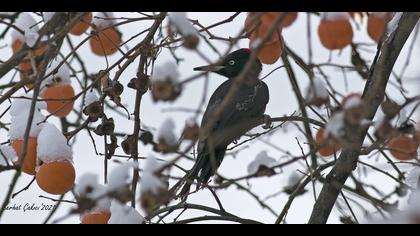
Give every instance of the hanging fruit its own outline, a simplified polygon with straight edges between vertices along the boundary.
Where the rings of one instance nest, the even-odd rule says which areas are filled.
[[[248,34],[250,40],[254,41],[258,38],[262,39],[266,33],[270,28],[272,26],[274,19],[275,21],[275,16],[274,18],[267,13],[262,14],[259,18],[256,13],[249,13],[245,21],[245,29]],[[279,35],[281,34],[282,28],[280,25],[277,30],[272,33],[266,43],[274,43],[274,42],[279,40]]]
[[[324,133],[325,135],[325,130],[322,128],[320,128],[317,133],[315,139],[317,145],[321,146],[321,147],[318,152],[319,152],[320,155],[324,157],[328,157],[333,155],[337,152],[341,150],[341,146],[336,143],[334,142],[336,141],[326,139]]]
[[[100,13],[93,21],[94,26],[93,30],[95,35],[89,39],[90,46],[93,53],[99,56],[109,56],[117,52],[119,47],[122,42],[122,34],[118,31],[116,27],[112,26],[114,25],[113,19],[109,19],[113,17],[111,13]]]
[[[89,28],[91,21],[92,23],[93,16],[92,12],[86,12],[86,13],[81,20],[72,27],[69,32],[70,34],[78,36],[84,33]]]
[[[39,187],[44,191],[50,194],[59,195],[64,194],[70,190],[74,184],[76,175],[74,167],[72,163],[72,149],[67,145],[67,140],[61,132],[54,125],[46,123],[39,134],[37,151],[39,160],[42,161],[42,165],[37,169],[36,176],[36,181]]]
[[[245,21],[245,30],[247,31],[249,39],[249,47],[254,48],[259,45],[260,42],[264,37],[272,26],[273,22],[279,14],[284,14],[280,12],[267,12],[269,13],[264,13],[259,17],[257,17],[256,13],[249,13]],[[284,49],[284,40],[281,34],[282,32],[282,25],[280,25],[277,30],[273,32],[269,38],[264,44],[258,54],[259,60],[264,64],[274,64],[281,56]]]
[[[298,16],[298,12],[268,12],[261,17],[264,17],[269,19],[273,22],[276,18],[284,15],[284,17],[282,21],[280,23],[280,27],[284,28],[287,27],[288,27],[293,24],[296,20]]]
[[[258,55],[259,60],[264,64],[274,64],[281,56],[284,49],[284,44],[283,37],[280,37],[280,40],[275,41],[272,43],[266,43],[259,52]],[[251,40],[250,41],[250,47],[251,49],[254,45],[255,41]]]
[[[69,191],[73,187],[75,178],[75,170],[72,164],[68,161],[53,161],[51,162],[43,163],[39,168],[36,174],[36,180],[39,187],[44,191],[50,194],[59,195],[63,194]]]
[[[48,74],[52,73],[49,77],[44,80],[41,86],[42,90],[41,97],[46,101],[48,108],[47,107],[48,112],[60,118],[65,117],[72,111],[74,104],[73,99],[75,95],[75,92],[71,84],[70,77],[70,71],[66,63],[60,66],[61,62],[57,60],[53,60],[53,61],[48,68],[46,73]],[[61,67],[57,69],[58,65]]]
[[[29,137],[26,152],[25,159],[22,166],[21,167],[21,171],[29,175],[34,175],[37,173],[35,172],[37,157],[37,138],[33,137]],[[11,141],[11,145],[16,152],[19,159],[16,163],[17,164],[21,162],[23,149],[24,140],[20,139],[14,139],[12,140]]]
[[[416,159],[418,156],[417,151],[419,147],[419,142],[414,138],[407,135],[402,135],[391,139],[391,140],[388,144],[388,148],[389,148],[392,155],[393,156],[397,159],[402,161],[406,161]]]
[[[27,125],[30,114],[31,106],[31,100],[33,96],[32,92],[26,93],[22,92],[21,94],[17,94],[18,98],[12,99],[12,104],[10,109],[11,123],[9,131],[9,136],[11,141],[11,145],[19,158],[15,164],[19,164],[22,161],[23,149]],[[38,145],[37,138],[43,126],[43,122],[46,118],[41,114],[40,110],[46,108],[46,104],[43,102],[36,102],[31,127],[27,141],[26,152],[23,163],[21,167],[21,171],[29,175],[35,175],[35,171],[37,163],[37,147]]]
[[[368,19],[367,30],[369,37],[375,41],[375,42],[379,42],[380,39],[386,30],[386,26],[387,24],[392,18],[394,14],[391,12],[373,12],[368,15]]]
[[[81,217],[81,224],[108,224],[108,222],[111,217],[111,213],[108,211],[104,211],[100,212],[92,212],[85,214]]]
[[[318,28],[318,34],[322,45],[326,48],[330,50],[342,49],[347,46],[351,44],[353,37],[353,32],[352,27],[350,23],[348,13],[327,12],[329,13],[324,13],[321,17],[321,21]]]

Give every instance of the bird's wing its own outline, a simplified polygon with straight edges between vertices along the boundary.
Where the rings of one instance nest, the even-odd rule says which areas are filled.
[[[254,118],[259,118],[263,116],[269,99],[268,87],[261,81],[260,85],[257,88],[256,94],[253,89],[246,87],[242,88],[228,108],[224,112],[220,121],[219,121],[217,133],[215,131],[214,138],[216,141],[222,145],[226,145],[239,138],[255,126],[259,122]],[[250,98],[253,94],[255,97]]]
[[[230,88],[232,84],[232,81],[228,80],[227,80],[218,87],[212,95],[210,99],[205,112],[202,118],[201,124],[201,128],[207,125],[208,121],[216,109],[219,107],[227,93],[228,93]]]
[[[199,182],[205,183],[217,169],[223,160],[227,146],[234,140],[241,136],[254,126],[247,124],[247,121],[251,121],[263,115],[269,98],[268,89],[266,85],[262,82],[260,87],[255,92],[254,88],[244,87],[240,89],[236,95],[223,111],[213,127],[211,134],[211,140],[215,158],[213,163],[211,162],[208,138],[201,139],[198,145],[198,151],[197,160],[194,166],[188,175],[190,179],[195,179],[198,175]],[[201,126],[205,127],[210,118],[214,112],[220,105],[231,87],[231,82],[227,81],[219,86],[213,94],[210,100],[202,120]],[[191,184],[187,184],[180,193],[187,193]],[[250,95],[255,95],[251,100]],[[242,108],[240,104],[245,104]]]
[[[232,84],[232,80],[228,80],[223,83],[215,90],[210,99],[206,109],[202,118],[201,125],[202,128],[206,126],[210,118],[220,105],[228,92]],[[198,144],[198,151],[199,153],[207,151],[205,149],[206,138],[203,138]],[[222,114],[216,121],[213,126],[213,130],[217,130],[220,120],[221,117],[223,117],[223,111]]]
[[[218,120],[214,124],[212,132],[216,134],[213,142],[219,143],[215,146],[226,146],[233,141],[241,136],[249,130],[252,125],[247,123],[253,118],[257,118],[263,115],[269,99],[269,94],[267,85],[262,80],[254,94],[254,88],[246,87],[245,86],[239,90],[237,94],[227,106],[223,110]],[[210,116],[220,104],[228,91],[231,85],[223,87],[223,83],[214,93],[205,114],[203,118],[202,127],[206,125]]]

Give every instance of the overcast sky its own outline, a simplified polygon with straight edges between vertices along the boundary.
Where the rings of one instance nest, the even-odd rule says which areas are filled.
[[[290,158],[279,150],[286,150],[297,156],[301,154],[295,138],[304,143],[306,138],[291,124],[287,124],[275,134],[261,138],[265,141],[256,141],[248,143],[234,159],[231,154],[226,157],[219,171],[227,177],[239,177],[247,174],[247,166],[259,152],[266,150],[269,155],[282,162]],[[168,116],[176,121],[176,134],[180,134],[186,121],[195,114],[177,111],[168,112],[167,108],[188,108],[195,109],[199,106],[203,94],[204,80],[200,79],[187,84],[184,88],[180,97],[174,103],[154,103],[149,92],[143,99],[141,110],[142,123],[157,129]],[[298,106],[285,70],[279,69],[264,80],[269,85],[270,99],[266,112],[272,117],[289,115],[298,110]],[[239,216],[273,224],[276,217],[259,205],[254,199],[244,192],[232,187],[227,190],[218,191],[218,194],[226,210]],[[97,173],[102,179],[103,167],[103,157],[96,156],[88,134],[84,131],[77,136],[77,141],[73,147],[75,168],[79,177],[85,173]],[[282,174],[274,177],[251,180],[252,190],[263,198],[279,191],[285,186],[290,175],[294,173],[301,175],[297,170],[305,171],[305,163],[294,164],[284,169]],[[283,34],[286,44],[305,60],[308,61],[307,15],[301,12],[296,22],[291,27],[284,29]],[[344,94],[363,91],[364,81],[354,72],[347,73],[348,89],[343,74],[333,68],[325,68],[331,83],[336,89]],[[294,201],[287,216],[287,223],[307,223],[314,201],[311,188],[309,184],[306,189],[310,191],[305,196],[299,197]],[[39,211],[27,212],[19,211],[6,211],[0,223],[41,223],[49,212]],[[182,79],[195,74],[192,68],[207,63],[192,51],[188,51],[180,48],[175,53],[184,60],[178,65]],[[311,22],[313,57],[314,62],[327,62],[330,52],[322,47],[316,32],[319,21],[318,17],[311,16]],[[29,190],[22,193],[9,204],[52,204],[51,201],[38,198],[39,194],[48,196],[34,184]],[[241,30],[246,16],[244,12],[232,22],[213,29],[211,33],[223,37],[235,37]],[[406,89],[413,95],[419,88],[415,81],[419,76],[419,56],[414,56],[403,81]],[[105,59],[92,54],[87,43],[80,50],[89,72],[94,73],[106,67]],[[368,37],[365,28],[365,22],[358,31],[353,23],[355,42],[363,42],[373,44],[363,55],[370,62],[377,51],[373,41]],[[202,13],[188,13],[189,18],[199,20],[201,24],[206,26],[232,15],[232,13],[218,13],[204,12]],[[366,181],[373,183],[385,191],[393,190],[393,183],[382,175],[370,172]],[[150,25],[141,23],[126,24],[119,28],[125,41]],[[192,202],[217,207],[213,197],[206,189],[188,198]],[[132,133],[133,123],[120,115],[107,111],[115,119],[116,131]],[[331,56],[334,63],[350,66],[350,47],[346,47],[342,52],[333,51]],[[13,172],[0,173],[0,200],[2,203]],[[288,195],[282,194],[266,202],[279,214],[287,200]],[[135,91],[127,88],[122,97],[123,103],[131,113],[134,108]],[[6,41],[0,40],[0,60],[4,61],[11,56],[12,51],[8,45],[11,37],[6,37]],[[225,79],[219,75],[211,74],[206,99]],[[133,63],[124,73],[119,82],[125,85],[134,77],[137,63]],[[140,156],[152,155],[169,160],[175,156],[169,155],[164,156],[152,152],[149,147],[139,143]],[[201,41],[199,48],[211,61],[217,61],[219,56]],[[301,88],[305,88],[309,80],[297,65],[293,64]],[[396,70],[397,74],[405,60],[411,40],[409,40],[397,63]],[[366,161],[393,172],[382,160],[378,164],[374,158],[360,157]],[[22,189],[32,178],[24,174],[19,180],[16,190]],[[173,60],[168,51],[164,49],[156,63]],[[228,45],[224,42],[213,40],[211,41],[223,54]],[[265,75],[282,63],[280,59],[275,65],[264,66],[261,76]],[[69,206],[63,203],[55,217],[63,216],[68,212]],[[397,90],[390,85],[388,92],[395,97],[397,101],[403,101]],[[94,136],[99,150],[104,150],[102,137]],[[335,209],[328,223],[338,223],[338,213]],[[187,211],[181,219],[202,214],[202,212]],[[80,223],[79,218],[75,215],[62,223]],[[8,140],[7,132],[0,130],[0,143]],[[240,40],[238,47],[248,47],[248,39]],[[12,73],[0,79],[0,85],[10,80]],[[60,127],[59,119],[53,117],[48,120]],[[131,13],[116,13],[116,16],[138,16]],[[6,103],[0,105],[0,114],[10,105]],[[184,161],[179,164],[189,168],[193,163]],[[70,36],[74,43],[80,41],[82,37]],[[141,39],[134,39],[128,46],[137,44]],[[419,55],[418,41],[413,55]],[[10,116],[2,117],[2,122],[9,122]],[[362,213],[355,207],[357,215],[362,219]],[[111,56],[110,64],[120,56]],[[322,185],[316,185],[316,193],[321,190]],[[77,82],[73,80],[76,90],[80,89]],[[75,120],[75,115],[71,114],[68,120]],[[69,50],[66,46],[63,50],[65,56]],[[71,194],[67,194],[66,199],[72,200]],[[272,147],[266,143],[277,145],[278,149]],[[123,154],[122,150],[118,149],[116,154]],[[0,33],[5,26],[0,25]],[[79,107],[80,100],[75,107]],[[321,114],[326,112],[320,109]],[[370,209],[366,203],[366,208]]]

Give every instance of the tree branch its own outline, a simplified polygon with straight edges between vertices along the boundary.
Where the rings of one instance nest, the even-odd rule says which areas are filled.
[[[404,13],[399,21],[397,29],[386,38],[380,50],[381,50],[377,63],[373,66],[373,72],[368,80],[367,86],[363,95],[363,101],[368,107],[365,111],[364,118],[372,121],[384,97],[385,91],[394,65],[403,47],[418,21],[419,17],[417,13]],[[334,167],[326,178],[326,182],[323,187],[321,192],[314,206],[309,222],[311,224],[317,224],[326,223],[328,219],[332,209],[343,186],[352,171],[356,168],[358,159],[362,145],[367,133],[367,129],[350,129],[347,126],[347,141],[354,144],[344,148]]]

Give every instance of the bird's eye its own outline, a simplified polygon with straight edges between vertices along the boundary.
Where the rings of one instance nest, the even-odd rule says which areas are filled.
[[[235,61],[233,60],[231,60],[227,63],[232,66],[235,64]]]

